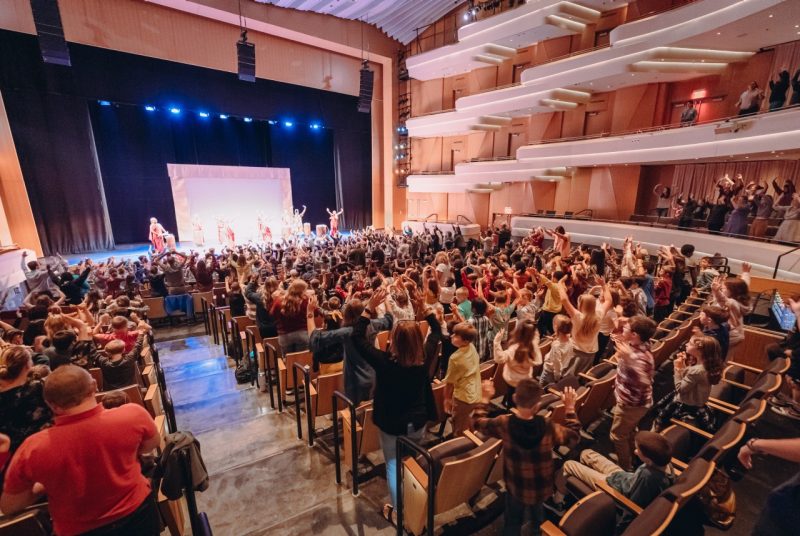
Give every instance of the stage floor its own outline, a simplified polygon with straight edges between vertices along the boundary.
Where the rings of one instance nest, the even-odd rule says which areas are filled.
[[[135,260],[142,255],[147,256],[149,251],[150,243],[138,243],[136,244],[130,244],[120,245],[113,249],[81,254],[72,254],[64,256],[71,265],[76,264],[82,260],[89,258],[95,263],[106,262],[110,257],[114,257],[115,261],[128,260]],[[193,242],[178,242],[176,250],[182,253],[187,253],[193,249],[201,253],[212,247],[218,252],[222,249],[222,245],[209,244],[206,246],[196,248]],[[341,236],[346,237],[352,234],[348,231],[341,231]]]

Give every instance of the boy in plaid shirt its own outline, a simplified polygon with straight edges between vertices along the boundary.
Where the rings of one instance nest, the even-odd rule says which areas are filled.
[[[489,436],[499,438],[503,441],[504,478],[507,490],[504,516],[505,520],[504,535],[520,535],[526,510],[530,510],[535,534],[539,534],[539,527],[544,520],[543,502],[553,494],[554,481],[553,448],[562,445],[574,445],[578,443],[580,424],[575,413],[575,390],[569,387],[565,388],[563,394],[566,415],[565,426],[551,423],[537,414],[543,389],[535,380],[525,379],[520,381],[513,396],[516,407],[513,413],[487,419],[486,407],[494,394],[492,381],[484,381],[482,385],[482,404],[474,413],[476,431]]]

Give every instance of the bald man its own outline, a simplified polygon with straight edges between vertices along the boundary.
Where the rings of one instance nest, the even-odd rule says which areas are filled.
[[[159,517],[149,481],[142,476],[138,455],[153,451],[161,442],[154,421],[144,408],[133,403],[107,410],[95,401],[96,383],[87,371],[74,365],[63,365],[49,375],[44,384],[44,399],[55,415],[55,425],[28,437],[15,453],[6,474],[0,506],[4,514],[14,515],[35,502],[41,495],[46,494],[55,531],[60,536],[82,535],[147,536],[160,534]]]

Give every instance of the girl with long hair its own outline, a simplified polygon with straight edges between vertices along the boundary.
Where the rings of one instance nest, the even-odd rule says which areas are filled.
[[[699,428],[709,431],[714,429],[714,417],[706,406],[712,387],[721,381],[723,365],[719,343],[715,338],[708,336],[693,336],[687,344],[685,352],[679,353],[674,361],[674,381],[675,391],[659,403],[660,408],[653,428],[658,431],[668,424],[672,418],[693,420]]]
[[[612,306],[612,300],[609,288],[603,284],[604,299],[600,304],[592,294],[581,294],[578,299],[576,308],[569,302],[566,285],[563,278],[559,285],[563,305],[573,324],[572,333],[574,360],[564,375],[574,375],[580,372],[586,372],[592,365],[599,350],[599,343],[598,336],[601,326],[601,321]]]
[[[309,346],[309,338],[306,320],[306,313],[308,297],[306,292],[308,288],[307,283],[301,279],[295,279],[290,284],[283,296],[274,300],[270,311],[276,320],[279,342],[282,352],[286,353],[307,350]]]
[[[744,317],[752,311],[749,292],[750,273],[751,265],[745,262],[742,266],[742,273],[740,277],[732,278],[722,275],[712,283],[711,288],[714,299],[713,304],[721,307],[729,313],[729,341],[731,347],[744,340]]]
[[[535,322],[531,320],[519,321],[511,337],[511,341],[507,348],[503,348],[502,342],[505,337],[506,328],[501,329],[494,338],[494,361],[499,364],[504,364],[502,376],[508,386],[508,390],[504,399],[504,404],[508,407],[512,407],[513,393],[518,383],[523,379],[533,377],[535,367],[542,365],[542,356],[539,347],[539,334]]]

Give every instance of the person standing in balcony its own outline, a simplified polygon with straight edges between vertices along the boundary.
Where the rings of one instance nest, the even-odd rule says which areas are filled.
[[[662,217],[666,216],[670,207],[670,200],[672,196],[671,189],[669,186],[664,186],[659,183],[654,187],[653,192],[658,198],[656,209],[656,213],[658,217]]]
[[[690,126],[694,124],[697,120],[698,116],[698,110],[694,106],[694,101],[688,101],[685,106],[685,108],[681,115],[680,120],[681,126]]]
[[[743,236],[747,234],[747,220],[749,209],[749,207],[746,196],[739,196],[736,200],[735,206],[730,216],[723,229],[723,233],[729,236]]]
[[[777,80],[769,80],[769,86],[771,91],[769,101],[769,109],[770,111],[778,109],[784,106],[787,97],[787,93],[790,86],[790,74],[784,67],[778,74]]]
[[[738,108],[738,115],[741,116],[757,113],[759,110],[764,97],[764,93],[758,86],[757,82],[753,81],[750,84],[740,96],[740,97],[736,104]]]
[[[795,73],[791,80],[791,84],[793,92],[788,106],[792,106],[800,104],[800,68]]]

